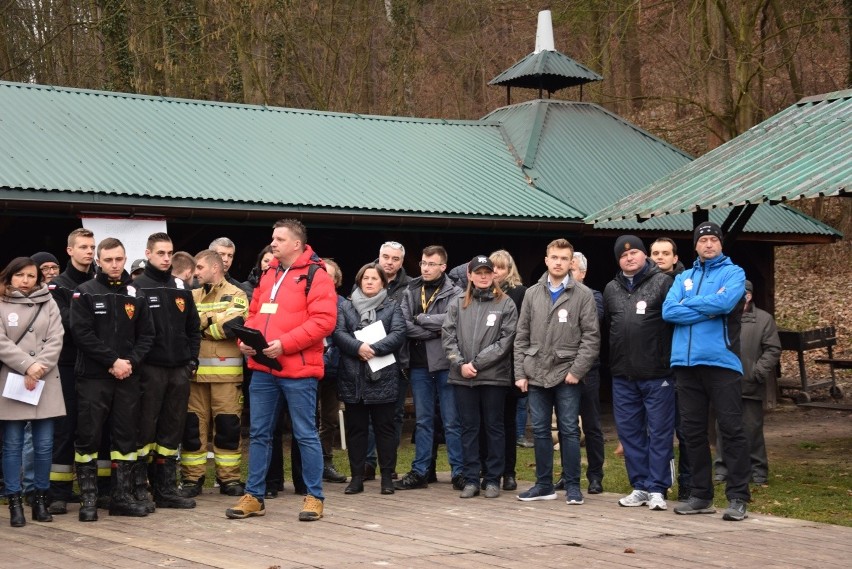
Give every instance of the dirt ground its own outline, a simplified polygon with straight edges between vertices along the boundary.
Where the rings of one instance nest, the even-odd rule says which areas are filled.
[[[792,458],[804,456],[802,443],[812,443],[817,444],[822,441],[845,438],[852,438],[852,411],[799,407],[788,401],[784,401],[777,407],[767,412],[765,416],[764,431],[768,454],[776,456],[788,456]]]

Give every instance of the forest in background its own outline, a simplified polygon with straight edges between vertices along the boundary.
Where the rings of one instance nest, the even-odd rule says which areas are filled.
[[[852,84],[852,0],[578,0],[528,1],[506,0],[0,0],[0,79],[154,95],[368,114],[475,119],[506,103],[506,89],[488,86],[488,81],[533,50],[538,10],[552,9],[557,49],[601,74],[605,81],[584,86],[583,99],[601,104],[694,155],[700,155],[805,96],[843,89]],[[539,96],[537,91],[514,89],[513,103]],[[553,97],[577,100],[580,89],[571,87]]]

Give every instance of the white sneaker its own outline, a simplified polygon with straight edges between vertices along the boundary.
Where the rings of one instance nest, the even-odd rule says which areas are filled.
[[[667,505],[662,493],[650,493],[649,498],[647,504],[650,510],[667,510]]]
[[[648,503],[649,497],[647,492],[640,490],[635,490],[630,494],[618,500],[619,505],[625,507],[635,507],[642,506]]]

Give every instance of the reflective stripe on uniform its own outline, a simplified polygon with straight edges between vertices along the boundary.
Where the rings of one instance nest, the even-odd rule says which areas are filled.
[[[72,482],[74,477],[72,465],[56,464],[52,464],[49,479],[54,482]]]
[[[138,456],[136,451],[125,454],[118,451],[110,451],[110,458],[113,460],[132,461],[136,461]]]
[[[199,358],[199,366],[239,366],[242,370],[243,358],[239,357],[223,357],[221,358]]]
[[[219,311],[225,309],[229,306],[229,302],[213,302],[211,303],[196,303],[196,307],[199,312],[210,312]]]
[[[74,459],[76,463],[89,463],[97,459],[97,453],[91,454],[80,454],[75,451],[75,455]]]
[[[157,454],[164,457],[169,457],[178,455],[178,448],[172,449],[159,445],[154,445],[155,450]]]
[[[181,456],[181,464],[185,466],[192,466],[205,465],[207,461],[207,451],[197,453],[193,453],[183,452]]]
[[[215,454],[214,459],[216,466],[224,467],[233,466],[239,466],[240,462],[241,456],[240,454]]]
[[[197,376],[223,375],[230,376],[238,375],[242,374],[243,368],[242,366],[213,367],[209,366],[199,366],[197,372]]]
[[[243,359],[240,357],[223,357],[219,358],[199,358],[199,366],[197,370],[197,376],[213,376],[217,375],[230,376],[241,375],[243,371]]]
[[[97,460],[97,477],[105,477],[107,478],[111,476],[111,468],[112,464],[111,460]]]
[[[142,458],[146,457],[153,451],[156,446],[156,443],[150,443],[139,448],[137,452],[138,458]]]

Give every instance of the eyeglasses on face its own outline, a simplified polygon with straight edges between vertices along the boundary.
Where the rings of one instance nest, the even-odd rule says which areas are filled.
[[[427,267],[432,268],[439,267],[444,265],[444,263],[438,263],[421,261],[419,264],[420,267]]]
[[[52,273],[59,272],[60,267],[57,265],[44,265],[40,267],[40,269],[42,273]]]

